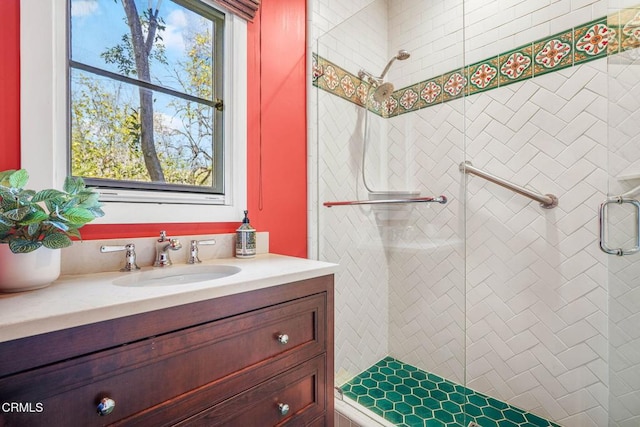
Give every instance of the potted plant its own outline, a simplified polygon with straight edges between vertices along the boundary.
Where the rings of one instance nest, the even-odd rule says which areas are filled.
[[[25,189],[29,176],[25,169],[0,171],[0,291],[10,291],[30,289],[45,286],[57,278],[60,273],[60,249],[72,245],[72,237],[80,238],[79,229],[87,223],[104,215],[96,192],[85,187],[84,181],[78,177],[67,177],[62,190],[48,189],[37,191]],[[35,277],[40,275],[35,269],[38,261],[50,264],[44,278]]]

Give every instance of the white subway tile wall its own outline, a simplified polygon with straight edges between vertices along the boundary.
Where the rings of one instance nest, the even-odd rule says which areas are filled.
[[[597,205],[606,195],[606,139],[599,138],[607,129],[606,116],[589,113],[590,104],[607,102],[600,88],[595,92],[587,88],[592,80],[602,82],[606,71],[606,59],[602,59],[469,97],[468,106],[480,102],[488,106],[483,109],[468,108],[466,118],[469,123],[479,120],[487,125],[476,133],[467,133],[467,148],[475,166],[542,193],[552,193],[560,198],[557,209],[545,211],[529,200],[475,177],[468,178],[467,233],[467,385],[566,426],[607,425],[606,402],[599,399],[600,390],[607,385],[597,373],[607,360],[607,329],[606,280],[597,280],[606,274],[606,259],[597,246]],[[512,111],[503,102],[499,120],[492,118],[491,103],[481,98],[516,98],[524,86],[529,99]],[[529,121],[509,119],[526,110]],[[519,129],[525,126],[529,128],[523,136]],[[499,121],[511,124],[503,129]],[[496,131],[491,124],[498,122]]]

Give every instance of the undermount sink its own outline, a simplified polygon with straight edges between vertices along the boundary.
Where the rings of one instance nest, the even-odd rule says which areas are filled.
[[[171,266],[129,273],[125,276],[114,280],[112,283],[118,286],[140,287],[145,286],[168,286],[189,284],[214,280],[230,276],[241,271],[240,267],[225,265],[185,265],[181,266]]]

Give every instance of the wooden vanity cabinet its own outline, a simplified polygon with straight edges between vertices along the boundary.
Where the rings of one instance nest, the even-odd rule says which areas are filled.
[[[169,425],[192,426],[333,426],[333,275],[320,277],[96,323],[7,342],[0,344],[0,416],[0,426],[162,426]],[[115,407],[109,415],[98,416],[96,408],[102,398],[115,400]]]

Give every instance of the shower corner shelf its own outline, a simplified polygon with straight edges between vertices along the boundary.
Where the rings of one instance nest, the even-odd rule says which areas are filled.
[[[619,181],[626,181],[631,180],[640,179],[640,160],[634,162],[628,166],[617,175],[616,178]]]
[[[633,172],[625,172],[617,176],[616,179],[619,181],[626,181],[631,180],[640,179],[640,170],[637,170]]]
[[[387,190],[385,191],[373,191],[368,193],[369,200],[402,199],[407,199],[418,198],[421,193],[419,190]]]

